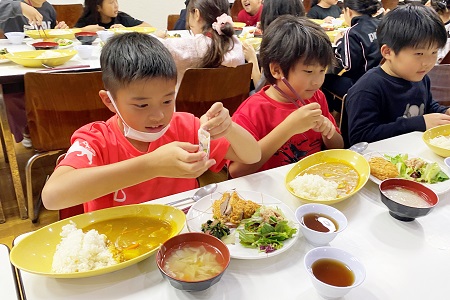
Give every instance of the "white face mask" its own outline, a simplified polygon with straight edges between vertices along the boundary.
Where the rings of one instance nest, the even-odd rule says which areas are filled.
[[[143,142],[152,142],[157,140],[166,133],[170,126],[170,124],[169,124],[160,131],[156,133],[151,133],[139,131],[134,129],[127,125],[123,118],[122,117],[116,105],[114,100],[111,95],[109,91],[107,91],[107,94],[111,101],[111,102],[116,110],[118,115],[120,118],[123,124],[124,130],[124,136],[131,139]]]

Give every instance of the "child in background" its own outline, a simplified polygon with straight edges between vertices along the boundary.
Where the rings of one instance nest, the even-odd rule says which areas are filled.
[[[186,28],[186,21],[187,7],[189,3],[189,0],[187,0],[184,2],[186,7],[180,11],[179,18],[175,24],[173,30],[185,30]]]
[[[189,68],[215,68],[220,66],[235,67],[245,63],[242,45],[234,33],[233,23],[231,17],[227,15],[229,11],[229,2],[226,0],[190,0],[187,9],[187,22],[191,30],[194,35],[187,37],[161,39],[162,43],[168,48],[174,59],[177,67],[178,74],[176,90],[177,91],[185,72]],[[161,36],[165,37],[165,33]]]
[[[112,28],[129,27],[139,26],[144,27],[151,27],[151,25],[143,21],[134,18],[123,12],[119,11],[118,0],[85,0],[83,13],[74,27],[77,28],[82,28],[83,31],[90,31],[95,32],[101,30]]]
[[[430,3],[431,7],[439,14],[439,16],[444,23],[447,33],[448,37],[446,45],[441,49],[439,49],[438,53],[437,64],[439,64],[445,57],[450,51],[450,0],[431,0]]]
[[[278,17],[282,15],[305,16],[305,10],[303,4],[301,0],[265,0],[261,15],[261,21],[260,23],[262,31],[269,26],[269,24],[273,21]],[[259,91],[266,82],[265,78],[261,76],[261,72],[256,52],[253,46],[249,44],[244,41],[243,46],[245,58],[247,62],[253,63],[252,78],[256,91]]]
[[[260,21],[261,14],[263,7],[262,0],[241,0],[242,6],[245,8],[239,12],[238,15],[237,20],[238,22],[242,22],[246,24],[246,26],[255,26],[258,24],[256,23]],[[235,0],[238,1],[240,0]]]
[[[244,101],[233,115],[233,120],[248,130],[258,141],[262,151],[262,158],[258,163],[248,164],[234,161],[230,161],[229,170],[231,176],[236,177],[296,162],[306,156],[319,151],[323,148],[343,148],[343,140],[336,127],[336,123],[329,112],[325,97],[319,89],[323,82],[326,70],[332,61],[333,55],[331,44],[328,37],[321,27],[306,18],[285,15],[277,18],[265,29],[260,51],[263,71],[267,80],[271,85],[267,86]]]
[[[430,90],[430,81],[426,74],[434,67],[439,49],[447,43],[447,33],[443,24],[438,15],[430,8],[420,5],[404,5],[396,8],[385,15],[382,19],[377,31],[378,42],[381,47],[380,51],[385,61],[381,67],[376,67],[370,70],[358,80],[348,92],[345,103],[348,116],[349,142],[353,144],[363,141],[372,142],[414,131],[423,131],[436,126],[450,123],[450,111],[433,100]]]
[[[30,5],[38,11],[42,16],[42,21],[39,23],[31,24],[25,16],[19,15],[13,18],[10,18],[0,24],[0,28],[5,32],[22,32],[26,29],[29,30],[34,29],[38,29],[38,24],[40,29],[42,25],[42,29],[64,29],[68,28],[67,24],[63,21],[57,23],[56,16],[56,12],[52,5],[45,0],[27,0],[22,2]]]
[[[71,139],[72,145],[47,182],[42,193],[43,204],[49,209],[60,209],[83,203],[85,212],[115,206],[139,203],[199,187],[196,178],[208,169],[215,171],[221,170],[226,159],[236,160],[243,163],[254,163],[260,159],[260,150],[256,142],[246,130],[231,121],[228,111],[221,103],[215,103],[206,114],[199,119],[188,113],[174,112],[175,100],[176,66],[168,50],[155,38],[149,35],[137,33],[126,33],[112,37],[102,49],[100,60],[103,73],[103,82],[106,89],[98,93],[106,106],[117,115],[105,122],[95,122],[84,126],[75,132]],[[209,132],[211,137],[210,157],[206,157],[206,153],[199,150],[198,131],[200,127]]]
[[[351,86],[364,74],[370,69],[379,65],[382,58],[377,40],[376,31],[381,19],[372,16],[378,11],[381,5],[378,0],[344,0],[344,16],[345,22],[351,26],[342,34],[335,37],[336,48],[335,53],[339,65],[335,70],[335,74],[327,74],[322,89],[326,95],[329,108],[340,113],[342,101],[334,98],[333,93],[342,99]],[[337,75],[343,68],[345,71],[341,76]]]
[[[307,14],[307,17],[313,19],[320,19],[327,23],[332,23],[332,20],[341,16],[342,12],[341,8],[337,4],[339,0],[311,0],[311,7]]]
[[[16,1],[10,0],[0,0],[0,28],[2,28],[1,23],[7,20],[7,19],[12,18],[23,15],[27,18],[30,24],[34,24],[41,25],[42,21],[42,15],[33,7],[23,2]]]

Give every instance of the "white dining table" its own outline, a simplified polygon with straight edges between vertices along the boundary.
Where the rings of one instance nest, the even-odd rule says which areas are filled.
[[[348,220],[348,227],[332,241],[329,246],[339,248],[351,253],[361,261],[366,269],[366,278],[362,284],[348,293],[343,299],[373,300],[397,300],[450,299],[449,269],[450,263],[450,205],[449,192],[440,196],[440,202],[428,215],[411,222],[399,221],[390,216],[387,209],[380,199],[378,186],[369,180],[360,191],[349,199],[333,205],[345,214]],[[312,247],[300,233],[294,245],[286,251],[272,257],[253,260],[232,259],[221,280],[207,290],[200,292],[186,292],[175,289],[161,275],[155,263],[155,255],[137,264],[115,272],[90,278],[70,279],[55,279],[25,272],[21,272],[23,287],[27,299],[156,299],[321,299],[314,289],[303,263],[304,256]],[[293,165],[288,165],[220,183],[217,190],[223,192],[231,189],[255,191],[267,194],[283,201],[290,209],[294,210],[304,203],[288,192],[284,185],[284,177]],[[422,132],[414,132],[370,144],[366,152],[377,151],[396,151],[413,154],[437,162],[444,168],[443,159],[430,151],[421,139]],[[193,190],[152,201],[152,203],[165,203],[193,195]]]
[[[9,258],[9,249],[5,244],[0,244],[0,296],[1,300],[14,300],[21,299],[20,297],[17,278],[15,272],[15,268],[11,264]]]

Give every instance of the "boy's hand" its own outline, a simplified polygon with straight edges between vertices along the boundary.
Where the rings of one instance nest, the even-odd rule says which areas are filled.
[[[323,19],[324,23],[332,23],[335,18],[331,16],[327,16],[327,17]]]
[[[185,178],[195,178],[199,176],[216,163],[214,159],[205,160],[205,151],[198,152],[199,146],[184,142],[173,142],[160,147],[151,153],[151,155],[155,155],[152,159],[158,158],[157,164],[155,164],[158,169],[158,173],[160,177]]]
[[[253,63],[257,62],[257,57],[256,52],[253,46],[248,43],[244,40],[243,42],[242,40],[242,46],[244,54],[245,59],[247,62],[251,62]]]
[[[126,27],[124,25],[120,24],[114,24],[109,27],[111,28],[121,28]]]
[[[450,116],[446,113],[447,114],[437,113],[426,114],[423,116],[425,121],[426,127],[427,130],[434,127],[441,125],[449,124],[450,122]]]
[[[67,29],[70,27],[63,21],[60,22],[59,21],[55,27],[55,29]]]
[[[20,5],[22,10],[22,14],[28,19],[30,24],[35,25],[42,25],[43,16],[33,7],[27,4],[22,2]]]
[[[296,134],[302,133],[317,126],[317,124],[321,124],[323,122],[322,117],[322,112],[321,108],[319,104],[315,102],[308,104],[301,107],[292,113],[287,117],[283,123],[287,122],[286,125],[292,130],[291,135],[292,136]]]
[[[336,129],[333,123],[327,118],[323,116],[321,116],[321,118],[322,120],[317,123],[316,127],[313,128],[314,131],[319,132],[325,137],[328,139],[331,139],[336,131]]]
[[[222,103],[218,102],[213,104],[209,110],[200,118],[201,126],[210,133],[212,139],[216,139],[226,135],[230,131],[232,127],[232,121],[228,109],[225,108]]]

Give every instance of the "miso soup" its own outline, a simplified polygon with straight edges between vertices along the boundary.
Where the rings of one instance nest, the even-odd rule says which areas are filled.
[[[432,206],[432,205],[418,193],[414,191],[401,187],[394,187],[394,188],[383,190],[383,193],[390,199],[400,204],[405,205],[410,207],[423,208],[428,208]]]

